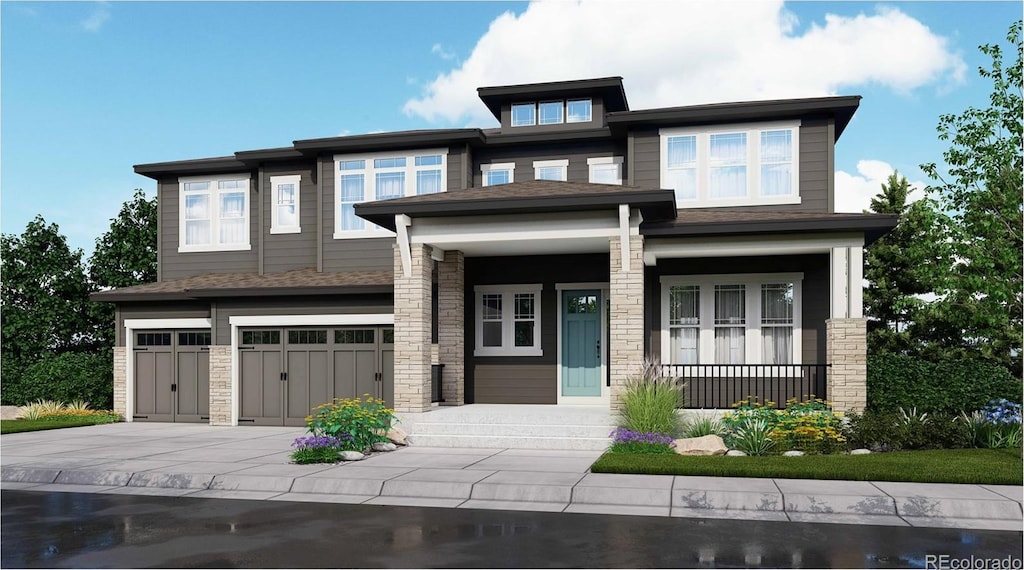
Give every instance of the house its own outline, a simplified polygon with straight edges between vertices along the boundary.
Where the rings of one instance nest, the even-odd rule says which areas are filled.
[[[115,406],[130,421],[182,421],[229,425],[301,425],[312,407],[335,398],[373,393],[407,414],[473,403],[617,406],[624,381],[647,356],[689,381],[689,406],[718,408],[751,394],[778,401],[813,394],[828,397],[841,411],[864,408],[866,340],[861,298],[863,248],[896,225],[893,216],[835,213],[834,147],[860,104],[857,95],[630,110],[621,77],[479,88],[500,127],[422,130],[300,140],[287,147],[237,152],[231,156],[136,165],[134,170],[157,181],[159,198],[158,282],[94,294],[94,299],[116,303]]]

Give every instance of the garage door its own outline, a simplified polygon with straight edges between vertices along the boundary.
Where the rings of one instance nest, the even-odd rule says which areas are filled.
[[[184,422],[204,422],[209,420],[209,348],[211,337],[210,331],[166,331],[152,330],[135,332],[133,352],[134,362],[134,404],[133,419],[139,421]]]
[[[393,351],[394,335],[392,327],[324,328],[250,329],[240,331],[239,355],[241,392],[239,423],[251,425],[303,425],[312,408],[336,398],[351,398],[366,394],[383,399],[390,404],[393,400]]]

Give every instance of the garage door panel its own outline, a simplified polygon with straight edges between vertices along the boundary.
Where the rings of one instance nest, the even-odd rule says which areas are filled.
[[[204,360],[206,361],[206,374],[208,378],[208,358],[201,358],[207,353],[193,352],[178,352],[177,374],[177,406],[176,421],[198,421],[202,412],[201,407],[204,400],[208,403],[208,380],[204,391],[201,379],[203,374]]]
[[[295,425],[303,425],[312,408],[331,400],[328,388],[328,382],[329,354],[327,350],[288,350],[287,406],[288,410],[287,419],[294,420]]]
[[[261,410],[260,417],[281,417],[282,413],[281,390],[281,353],[267,351],[260,354],[262,364],[261,377]]]
[[[334,363],[333,394],[335,398],[351,398],[356,392],[356,353],[349,351],[343,351],[339,350],[334,352]]]
[[[374,397],[379,397],[376,380],[377,364],[377,354],[375,350],[361,350],[356,352],[356,362],[355,375],[356,391],[353,397],[363,397],[368,394]]]

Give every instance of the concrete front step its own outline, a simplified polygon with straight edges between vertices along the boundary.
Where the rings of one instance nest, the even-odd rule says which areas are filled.
[[[557,425],[474,423],[462,423],[419,422],[415,426],[414,435],[491,436],[518,437],[549,437],[572,438],[607,438],[615,426],[610,425],[574,424]]]
[[[446,435],[417,433],[409,437],[410,445],[429,447],[462,448],[523,449],[578,450],[600,451],[608,447],[611,440],[607,437],[562,437],[540,436],[502,435]],[[423,427],[418,424],[417,429]]]
[[[439,407],[423,414],[414,414],[414,424],[431,423],[510,424],[520,425],[525,424],[549,426],[566,425],[585,425],[604,426],[614,423],[615,419],[607,407],[593,406],[490,404],[474,404],[463,406]]]

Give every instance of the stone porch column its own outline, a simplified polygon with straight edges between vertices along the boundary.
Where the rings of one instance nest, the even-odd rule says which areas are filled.
[[[464,268],[465,260],[463,251],[447,251],[438,267],[438,325],[439,363],[443,364],[442,405],[462,405],[466,402],[464,396],[465,360],[465,307]]]
[[[127,395],[126,391],[127,385],[127,370],[126,347],[121,346],[113,348],[113,410],[125,417],[127,408],[126,405]]]
[[[622,261],[622,245],[619,237],[610,238],[610,331],[609,336],[610,350],[611,410],[618,411],[621,405],[621,396],[628,376],[638,370],[644,358],[644,310],[643,297],[644,293],[643,236],[631,235],[629,239],[629,260],[624,268]]]
[[[209,364],[210,368],[209,377],[209,424],[216,426],[230,426],[232,422],[231,364],[231,345],[215,345],[209,347]]]
[[[865,318],[831,318],[826,321],[826,354],[827,362],[833,364],[827,373],[827,396],[836,411],[850,412],[854,411],[861,412],[866,408],[867,385],[866,381],[867,345]]]
[[[397,412],[427,412],[431,406],[431,305],[432,285],[431,276],[433,265],[430,247],[422,244],[411,244],[411,270],[409,275],[405,275],[399,247],[394,249],[394,318],[395,322],[394,365],[394,406]]]

